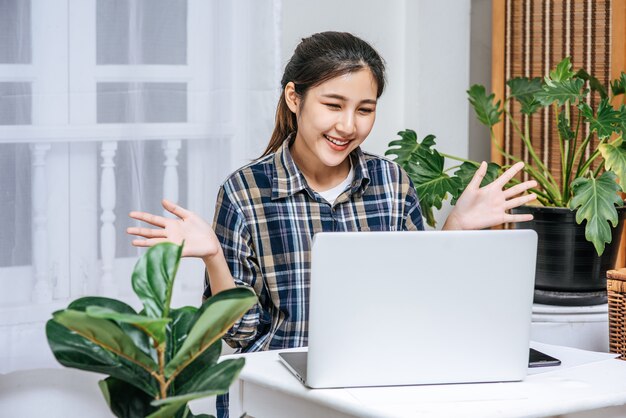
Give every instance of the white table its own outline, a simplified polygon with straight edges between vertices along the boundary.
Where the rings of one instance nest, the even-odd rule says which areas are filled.
[[[523,382],[444,385],[435,385],[311,390],[303,386],[279,361],[277,351],[245,354],[246,364],[238,380],[231,388],[231,416],[238,417],[244,412],[256,418],[309,417],[462,417],[527,417],[531,416],[604,417],[626,417],[626,361],[608,358],[606,353],[596,353],[570,348],[532,343],[534,347],[562,359],[562,366],[543,369],[530,369],[530,374]],[[373,358],[372,367],[377,365]]]

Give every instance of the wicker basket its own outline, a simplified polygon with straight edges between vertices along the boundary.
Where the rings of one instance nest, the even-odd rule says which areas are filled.
[[[614,353],[620,354],[619,359],[626,360],[626,268],[622,268],[618,270],[611,270],[607,271],[607,283],[609,316],[609,335],[610,351]]]

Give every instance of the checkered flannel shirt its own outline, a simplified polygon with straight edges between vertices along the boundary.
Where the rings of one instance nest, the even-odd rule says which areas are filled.
[[[252,287],[260,302],[240,319],[223,338],[229,345],[245,352],[298,347],[307,345],[311,245],[314,234],[321,231],[368,231],[423,230],[422,214],[414,188],[406,173],[395,163],[380,157],[365,153],[358,148],[350,154],[355,176],[351,184],[331,205],[310,187],[292,159],[288,139],[278,151],[238,170],[227,179],[219,191],[213,228],[222,246],[225,257],[237,286]],[[212,294],[207,281],[204,296],[208,297]],[[346,260],[348,264],[359,260]]]

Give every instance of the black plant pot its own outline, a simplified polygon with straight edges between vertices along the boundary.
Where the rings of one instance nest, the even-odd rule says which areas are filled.
[[[564,208],[523,206],[512,211],[514,213],[531,213],[534,217],[533,221],[515,224],[517,229],[534,229],[538,235],[538,247],[534,301],[537,303],[566,306],[585,306],[607,303],[606,282],[606,271],[614,268],[619,248],[619,243],[626,214],[626,207],[618,208],[619,225],[612,229],[612,241],[606,246],[602,256],[598,256],[594,246],[585,237],[585,221],[580,226],[576,223],[574,211]]]

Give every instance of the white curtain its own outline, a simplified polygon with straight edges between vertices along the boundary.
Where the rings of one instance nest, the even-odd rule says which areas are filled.
[[[0,203],[0,359],[0,373],[20,368],[50,365],[42,327],[52,311],[66,305],[68,301],[86,294],[112,295],[135,304],[130,288],[130,274],[140,252],[132,247],[124,229],[133,224],[126,214],[132,209],[161,213],[160,199],[168,196],[211,220],[218,186],[230,172],[261,154],[271,134],[280,73],[280,0],[0,0]],[[201,266],[191,263],[179,273],[179,291],[200,302],[202,283]]]

